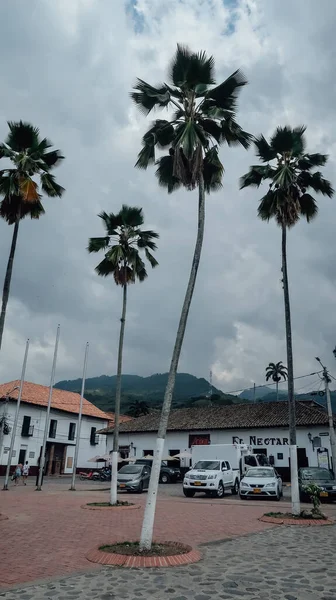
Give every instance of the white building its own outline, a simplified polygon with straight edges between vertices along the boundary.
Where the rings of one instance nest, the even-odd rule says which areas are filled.
[[[289,447],[288,402],[272,402],[270,403],[244,404],[177,409],[171,411],[164,449],[165,457],[189,450],[196,444],[215,444],[242,443],[251,444],[254,452],[266,454],[285,479],[289,480]],[[327,413],[318,403],[312,402],[296,402],[298,460],[299,466],[328,466],[332,467]],[[154,453],[160,413],[156,411],[120,425],[119,449],[123,456],[134,456],[138,458]],[[107,451],[112,451],[113,435],[113,427],[107,428]],[[189,467],[189,459],[181,459],[181,467]]]
[[[5,428],[0,437],[0,474],[4,474],[7,466],[11,435],[15,433],[15,439],[12,465],[23,463],[28,460],[30,467],[30,474],[36,474],[43,443],[49,388],[38,384],[24,382],[18,421],[17,431],[13,433],[13,426],[20,381],[14,381],[0,385],[0,417],[4,418]],[[73,470],[73,461],[78,429],[78,416],[80,401],[80,394],[65,391],[54,388],[52,398],[47,440],[45,474],[71,474]],[[111,417],[86,400],[83,403],[78,462],[77,469],[85,469],[96,467],[94,463],[87,461],[93,456],[106,454],[106,436],[95,433],[102,428],[108,426]]]

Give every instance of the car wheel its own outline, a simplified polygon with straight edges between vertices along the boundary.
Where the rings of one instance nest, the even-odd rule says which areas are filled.
[[[190,498],[194,497],[195,493],[193,490],[185,489],[183,489],[183,492],[186,497]]]
[[[162,473],[164,474],[161,474],[160,479],[161,483],[166,484],[168,484],[170,481],[170,477],[166,473]]]
[[[276,499],[275,497],[276,501],[280,501],[281,497],[280,491],[278,487],[277,490]]]
[[[224,495],[224,487],[222,482],[220,482],[218,486],[218,488],[215,492],[215,496],[218,498],[222,498]]]
[[[234,485],[231,490],[232,494],[233,495],[237,495],[239,491],[239,485],[238,480],[235,480]]]

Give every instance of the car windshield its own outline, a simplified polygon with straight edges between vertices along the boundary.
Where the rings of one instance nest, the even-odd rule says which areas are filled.
[[[220,468],[220,462],[218,461],[199,461],[195,464],[194,468],[196,469],[209,470],[219,470]]]
[[[260,478],[273,477],[275,476],[274,470],[270,468],[252,468],[254,469],[249,469],[246,474],[245,477],[256,477]]]
[[[140,473],[142,469],[142,466],[130,465],[129,465],[121,468],[118,473],[121,474],[131,474]]]
[[[333,479],[332,478],[330,471],[326,469],[322,468],[309,468],[305,469],[302,469],[300,472],[301,478],[305,480],[325,480],[329,481]]]

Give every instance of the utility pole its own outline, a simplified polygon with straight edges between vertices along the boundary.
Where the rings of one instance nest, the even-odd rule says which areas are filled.
[[[15,389],[19,389],[19,391],[16,409],[12,431],[10,446],[7,465],[4,485],[2,490],[8,490],[8,484],[13,453],[16,436],[17,427],[21,400],[23,388],[24,381],[29,347],[29,338],[26,343],[26,347],[24,357],[22,369],[20,385],[19,388],[13,388]]]
[[[256,385],[254,382],[253,389],[253,403],[257,402],[256,401]]]
[[[58,325],[57,330],[53,361],[50,382],[48,402],[45,420],[45,424],[43,442],[41,454],[40,459],[38,479],[36,491],[41,491],[42,487],[43,473],[45,462],[46,445],[47,441],[49,425],[49,420],[51,404],[54,382],[56,366],[58,346],[60,333],[60,325]]]
[[[321,365],[323,369],[323,377],[325,385],[325,389],[327,402],[328,420],[329,424],[329,435],[331,451],[332,461],[332,466],[334,474],[336,474],[336,436],[334,426],[334,419],[332,411],[330,392],[329,388],[329,384],[331,380],[328,373],[327,369],[322,363],[320,359],[317,356],[316,359]]]
[[[70,491],[76,491],[75,483],[76,471],[77,466],[79,449],[80,441],[81,425],[82,417],[82,409],[84,393],[85,387],[86,373],[88,353],[89,347],[89,343],[87,343],[85,350],[84,362],[83,371],[81,391],[79,413],[78,418],[77,431],[75,451],[74,456],[73,467],[72,480],[71,484]]]

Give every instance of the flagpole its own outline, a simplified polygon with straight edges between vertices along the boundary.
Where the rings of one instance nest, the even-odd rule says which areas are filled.
[[[71,484],[70,491],[76,491],[75,484],[76,472],[78,459],[80,440],[81,427],[82,417],[82,411],[83,401],[85,386],[86,377],[87,363],[89,347],[88,341],[86,344],[85,351],[83,371],[81,391],[79,411],[78,417],[77,432],[75,449],[73,467],[72,479]]]
[[[25,375],[28,354],[29,348],[29,339],[27,339],[24,357],[22,369],[21,378],[16,409],[13,426],[9,453],[6,472],[4,485],[2,490],[8,490],[8,484],[12,459],[17,427],[19,414],[20,405],[22,394]]]
[[[46,446],[48,433],[50,412],[52,397],[55,375],[57,356],[58,346],[60,334],[60,325],[58,325],[57,330],[53,360],[51,376],[50,382],[48,402],[46,416],[44,433],[42,449],[40,460],[38,480],[36,491],[41,491],[42,485],[43,472],[45,460]]]

